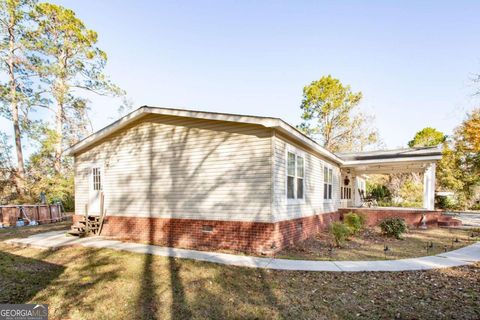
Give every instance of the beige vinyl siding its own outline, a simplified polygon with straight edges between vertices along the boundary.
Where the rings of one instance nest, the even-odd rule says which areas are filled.
[[[85,205],[88,201],[89,175],[92,164],[100,162],[104,167],[104,189],[107,214],[112,215],[241,221],[271,221],[272,160],[271,155],[272,130],[258,125],[158,115],[150,115],[100,142],[85,152],[75,157],[75,182],[77,214],[83,214]]]
[[[340,197],[339,190],[340,169],[335,163],[328,162],[322,157],[315,154],[310,150],[304,148],[294,143],[284,136],[276,132],[273,139],[274,157],[274,167],[273,171],[274,181],[273,206],[272,210],[274,221],[280,221],[309,216],[317,214],[337,211]],[[286,153],[289,148],[299,150],[303,153],[305,164],[305,197],[304,201],[288,201],[286,195]],[[323,200],[323,169],[324,165],[330,166],[333,170],[333,175],[332,200]]]

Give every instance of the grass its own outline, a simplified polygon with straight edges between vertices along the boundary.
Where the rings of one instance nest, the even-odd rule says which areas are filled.
[[[332,247],[334,241],[332,236],[327,232],[320,233],[315,237],[294,246],[285,249],[276,254],[276,258],[295,259],[320,260],[368,260],[399,259],[435,255],[447,251],[454,250],[472,243],[471,232],[467,230],[431,228],[426,230],[414,229],[403,235],[403,239],[389,238],[381,235],[379,228],[365,230],[357,236],[351,236],[349,240],[340,248]],[[426,249],[429,242],[433,242],[433,248]],[[386,245],[389,249],[386,255],[384,251]],[[477,241],[480,237],[480,234],[475,234]],[[451,241],[458,238],[459,242],[453,242]]]
[[[341,273],[276,271],[220,265],[202,262],[102,249],[74,247],[51,251],[14,247],[0,242],[0,303],[49,303],[50,319],[237,319],[443,319],[480,319],[480,264],[466,267],[429,271],[386,273]],[[46,225],[19,232],[21,237],[31,232],[49,231],[60,227],[56,225]],[[12,235],[2,229],[0,233],[0,240]]]
[[[72,223],[71,221],[65,221],[52,224],[46,224],[34,226],[16,227],[0,228],[0,240],[4,240],[12,238],[25,238],[31,235],[38,233],[52,231],[57,231],[69,229]]]

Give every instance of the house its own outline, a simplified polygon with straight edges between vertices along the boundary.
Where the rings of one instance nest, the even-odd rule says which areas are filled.
[[[101,234],[110,237],[150,242],[168,246],[195,248],[227,249],[262,252],[275,252],[290,243],[304,239],[328,226],[332,221],[340,218],[343,209],[361,206],[359,190],[365,190],[365,175],[372,173],[409,172],[425,172],[424,207],[400,213],[417,219],[426,213],[432,213],[435,184],[435,164],[442,156],[439,148],[427,148],[341,154],[331,153],[281,119],[274,118],[151,107],[140,108],[71,147],[67,153],[75,158],[75,221],[85,215],[99,215],[102,209],[106,218]],[[374,214],[377,218],[382,215],[383,210]]]

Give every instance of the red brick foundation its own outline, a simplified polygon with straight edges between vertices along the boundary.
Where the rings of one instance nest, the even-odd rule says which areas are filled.
[[[226,249],[245,252],[268,253],[273,253],[288,245],[304,240],[327,227],[334,220],[339,220],[339,213],[330,213],[274,223],[202,220],[133,217],[117,216],[107,216],[102,231],[102,236],[125,240],[141,241],[171,247],[202,249]],[[82,215],[75,215],[73,219],[74,224]]]
[[[342,219],[344,214],[351,212],[359,213],[364,215],[366,219],[366,226],[374,226],[378,225],[380,221],[386,218],[397,217],[402,218],[406,221],[407,225],[415,227],[419,227],[421,224],[423,214],[425,214],[426,220],[427,225],[434,226],[438,226],[438,221],[441,216],[442,211],[438,211],[407,209],[400,209],[396,210],[392,209],[374,208],[349,208],[345,209],[338,209]]]
[[[285,247],[304,240],[323,230],[327,229],[331,222],[343,219],[343,215],[350,212],[362,213],[365,217],[367,226],[376,226],[382,220],[389,217],[399,217],[404,219],[409,226],[418,227],[421,223],[422,215],[425,214],[427,224],[431,226],[438,226],[438,222],[443,218],[440,211],[416,210],[401,209],[397,210],[377,208],[349,208],[333,213],[328,213],[273,223],[203,220],[156,218],[149,218],[118,216],[107,216],[102,231],[102,236],[125,240],[139,241],[171,247],[175,247],[210,250],[225,249],[237,251],[272,254]],[[83,216],[74,214],[73,221],[75,223]]]
[[[289,245],[305,240],[319,232],[328,228],[332,222],[340,220],[340,214],[336,212],[334,213],[328,213],[290,220],[283,221],[275,223],[276,230],[275,237],[275,244],[277,248],[277,251]]]

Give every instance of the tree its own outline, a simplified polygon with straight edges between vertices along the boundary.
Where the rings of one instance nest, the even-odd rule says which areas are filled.
[[[15,194],[14,190],[16,189],[15,184],[15,172],[12,159],[11,152],[12,148],[8,141],[8,137],[5,133],[0,131],[0,204],[9,203],[13,199]]]
[[[412,140],[408,142],[408,146],[412,148],[415,147],[423,147],[436,146],[445,142],[447,137],[441,132],[431,127],[427,127],[417,132]]]
[[[460,127],[458,132],[463,138],[466,148],[470,151],[476,153],[480,153],[480,108],[476,108],[472,112],[468,114],[467,118]]]
[[[28,12],[31,8],[33,1],[25,0],[0,0],[0,15],[1,37],[0,48],[2,63],[2,68],[6,73],[8,81],[0,86],[0,98],[3,104],[2,113],[7,118],[12,120],[14,132],[14,138],[17,161],[16,177],[15,181],[17,192],[22,196],[24,192],[25,166],[22,145],[22,132],[21,134],[22,121],[20,113],[21,107],[25,108],[28,104],[27,99],[32,94],[29,80],[28,59],[25,44],[25,26],[27,22]]]
[[[456,193],[457,206],[461,208],[467,208],[473,205],[475,198],[475,188],[480,185],[480,150],[478,147],[478,137],[480,133],[479,121],[480,117],[480,109],[476,109],[467,115],[466,119],[457,127],[451,140],[445,143],[442,160],[440,161],[437,172],[437,178],[441,189],[452,191]]]
[[[34,138],[39,146],[37,150],[31,154],[27,163],[27,175],[28,187],[27,191],[30,201],[35,201],[41,192],[45,192],[49,201],[57,200],[61,200],[66,210],[72,210],[74,205],[74,189],[72,163],[71,159],[67,158],[62,159],[63,173],[57,173],[54,168],[54,164],[56,160],[55,155],[55,149],[58,138],[55,130],[50,129],[47,124],[38,124],[35,137]]]
[[[338,80],[328,75],[304,87],[303,92],[303,98],[301,106],[303,122],[297,127],[310,137],[319,139],[324,147],[332,152],[358,150],[363,150],[366,146],[377,142],[378,138],[377,130],[371,126],[374,118],[357,111],[362,97],[362,92],[352,92],[350,86],[345,86]]]
[[[86,100],[75,95],[76,90],[85,90],[102,95],[112,94],[117,95],[124,94],[119,88],[110,82],[104,73],[104,68],[107,61],[107,54],[97,47],[98,36],[96,32],[87,28],[81,20],[77,17],[73,11],[57,5],[46,3],[39,3],[31,14],[32,19],[36,22],[37,28],[30,34],[30,38],[35,41],[35,47],[41,54],[42,63],[41,72],[45,81],[49,86],[51,95],[56,104],[55,119],[55,132],[58,140],[55,145],[55,157],[54,168],[57,173],[61,172],[64,144],[68,143],[68,132],[76,134],[80,132],[84,134],[88,127]],[[78,136],[70,137],[74,143]]]

